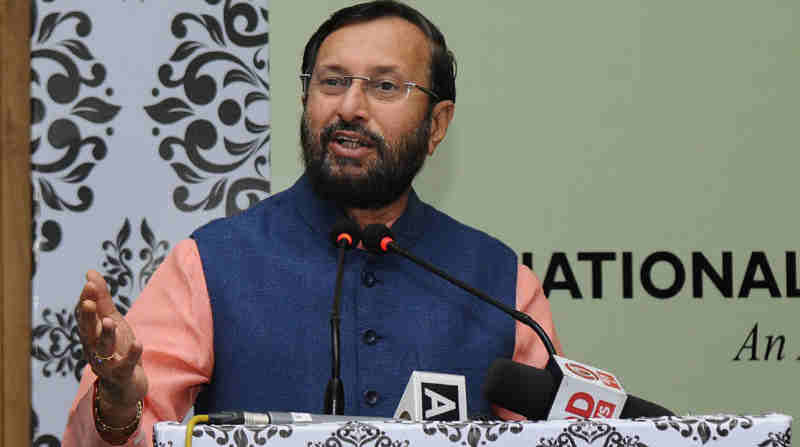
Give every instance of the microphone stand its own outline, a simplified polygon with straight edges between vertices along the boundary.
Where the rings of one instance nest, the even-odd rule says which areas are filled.
[[[344,415],[344,392],[340,374],[340,310],[341,292],[344,258],[347,242],[343,240],[338,242],[339,247],[338,251],[337,272],[332,313],[330,318],[331,328],[332,352],[332,376],[327,385],[325,393],[324,404],[324,413],[330,415]]]

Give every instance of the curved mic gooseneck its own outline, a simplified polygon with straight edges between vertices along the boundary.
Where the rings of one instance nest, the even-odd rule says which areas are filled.
[[[340,312],[341,292],[345,251],[358,245],[361,239],[361,231],[358,225],[350,219],[342,218],[335,224],[331,233],[331,238],[334,245],[338,247],[337,272],[334,292],[333,307],[330,319],[331,327],[332,373],[326,388],[324,399],[324,413],[328,415],[344,415],[344,392],[340,374],[341,361],[340,354]]]
[[[463,282],[455,278],[433,265],[413,255],[401,247],[395,242],[393,234],[384,224],[371,224],[364,229],[363,236],[364,246],[369,250],[376,253],[386,253],[392,251],[410,260],[431,272],[504,312],[516,320],[532,328],[544,345],[550,357],[558,355],[551,340],[544,330],[535,320],[525,313],[512,308]]]

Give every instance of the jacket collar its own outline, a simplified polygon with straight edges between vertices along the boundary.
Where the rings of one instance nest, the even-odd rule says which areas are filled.
[[[320,234],[326,239],[337,220],[344,216],[344,212],[332,201],[322,199],[316,195],[306,173],[304,173],[288,191],[290,199],[294,204],[299,213],[312,230]],[[413,187],[409,194],[407,206],[402,215],[396,220],[391,229],[399,245],[405,247],[409,247],[421,237],[430,221],[429,217],[430,207],[420,200]]]

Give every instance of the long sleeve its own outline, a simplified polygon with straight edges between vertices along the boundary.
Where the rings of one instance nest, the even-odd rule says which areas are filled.
[[[550,337],[556,350],[560,354],[564,353],[556,333],[549,302],[545,296],[541,283],[534,273],[521,263],[518,268],[516,295],[516,305],[517,309],[529,315],[541,326]],[[539,368],[543,368],[548,360],[548,355],[544,345],[533,330],[521,323],[516,322],[515,345],[512,360]],[[524,420],[523,416],[498,406],[493,406],[496,416],[506,420]]]
[[[213,368],[213,325],[210,304],[201,262],[196,243],[188,239],[177,244],[152,277],[125,317],[144,347],[142,360],[149,386],[148,392],[144,399],[144,411],[138,431],[131,436],[125,446],[151,446],[153,423],[164,420],[181,420],[193,404],[203,385],[209,382]],[[96,377],[88,366],[83,373],[77,396],[71,408],[62,443],[63,447],[84,446],[108,446],[97,434],[93,420],[92,386]]]

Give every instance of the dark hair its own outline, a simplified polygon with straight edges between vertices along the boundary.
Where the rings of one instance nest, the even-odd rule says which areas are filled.
[[[301,68],[301,73],[311,73],[320,47],[325,38],[335,31],[348,25],[367,22],[386,17],[397,17],[406,20],[419,28],[427,37],[431,45],[432,50],[430,68],[431,89],[439,96],[439,100],[450,100],[455,102],[456,92],[455,84],[456,64],[454,54],[448,49],[443,35],[436,26],[417,10],[405,4],[392,0],[379,0],[360,4],[338,10],[317,29],[305,46]]]

